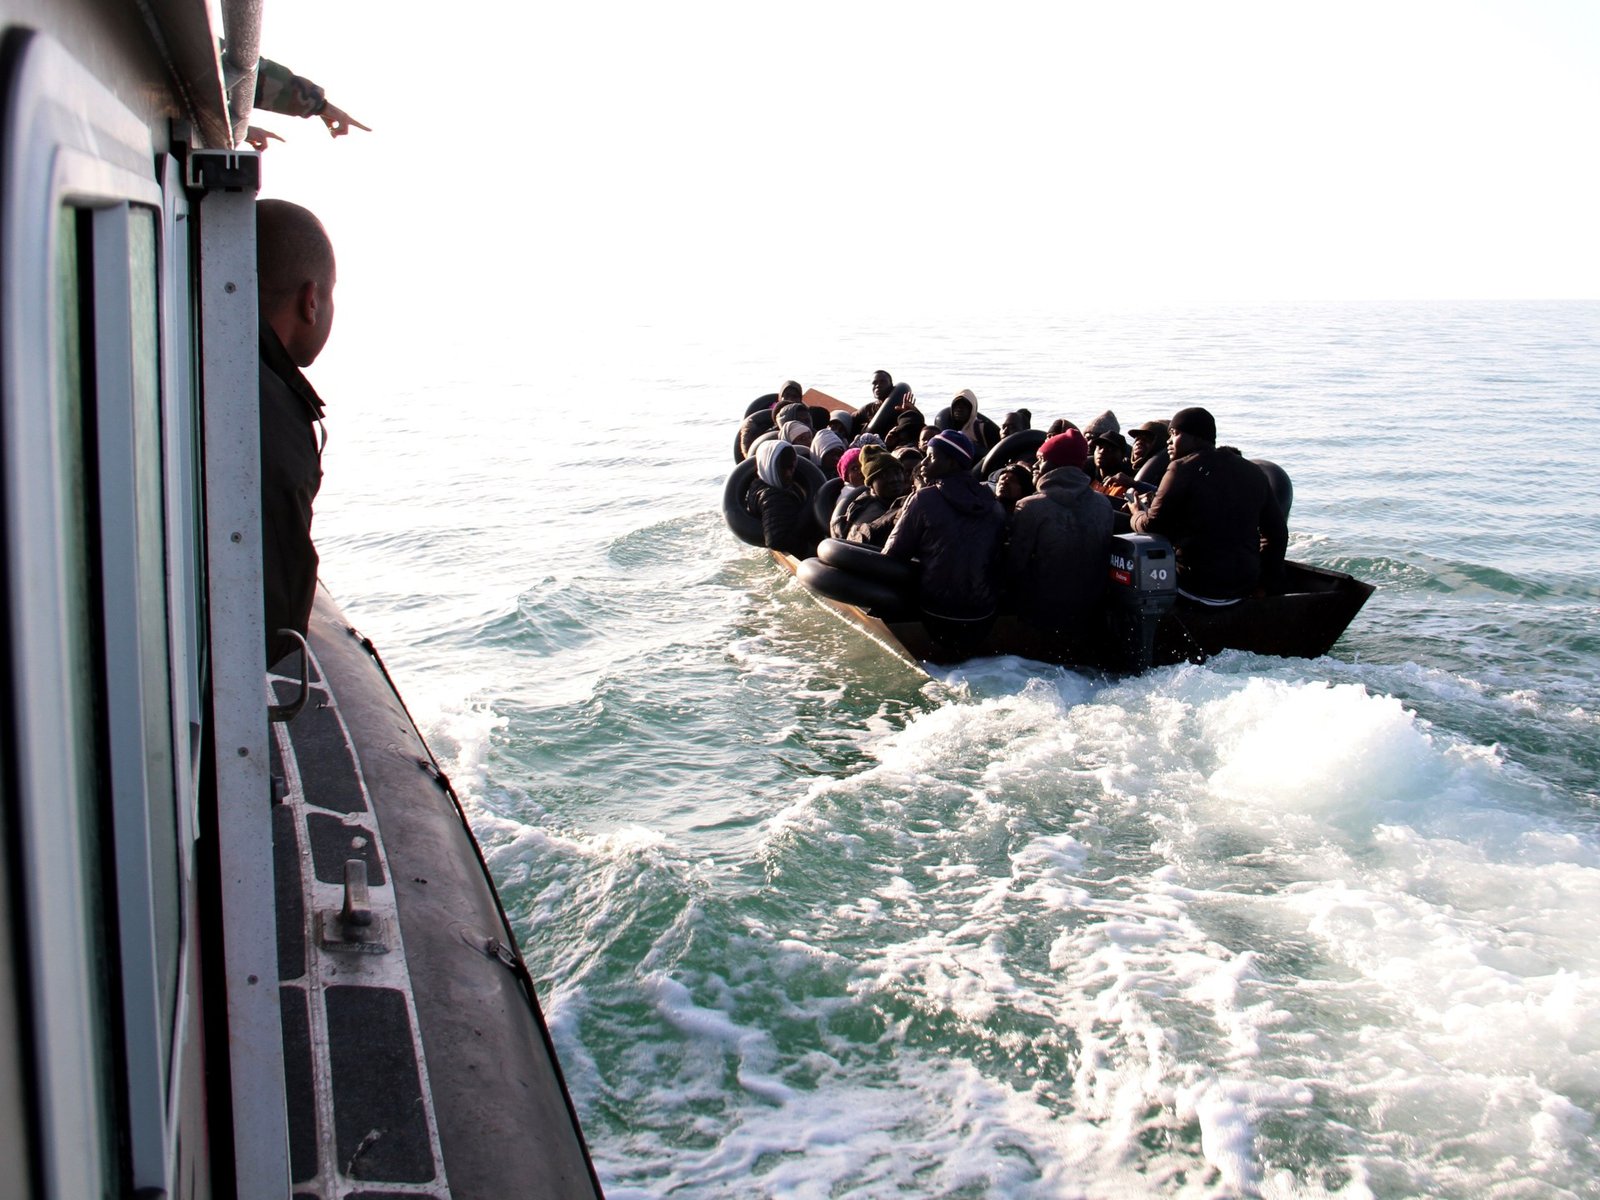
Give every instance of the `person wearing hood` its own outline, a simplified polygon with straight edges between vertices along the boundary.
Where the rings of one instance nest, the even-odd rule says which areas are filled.
[[[785,422],[781,427],[781,438],[799,449],[810,449],[815,434],[809,421],[797,419]]]
[[[809,410],[805,410],[801,400],[803,392],[798,382],[786,380],[780,389],[779,398],[766,409],[761,409],[745,417],[741,423],[738,435],[738,445],[741,458],[749,457],[753,446],[760,437],[775,429],[780,429],[784,421],[793,419],[800,413],[809,421]]]
[[[955,396],[949,406],[939,411],[934,420],[935,426],[941,430],[958,430],[973,443],[979,458],[996,444],[1002,436],[999,429],[988,417],[979,415],[977,397],[970,389],[964,389]]]
[[[889,557],[921,560],[918,600],[929,637],[946,648],[962,654],[975,650],[992,626],[998,600],[995,579],[1005,522],[1003,511],[993,492],[970,474],[979,452],[970,440],[958,430],[943,430],[929,442],[929,452],[921,468],[926,483],[911,496],[883,549]]]
[[[808,428],[812,428],[812,414],[803,399],[804,390],[797,381],[788,380],[781,385],[778,398],[771,407],[774,420],[774,427],[781,430],[786,423],[798,420],[804,422]]]
[[[1108,573],[1108,546],[1113,526],[1113,507],[1105,496],[1095,491],[1084,469],[1089,459],[1089,445],[1079,430],[1070,430],[1049,438],[1041,445],[1034,468],[1037,492],[1018,501],[1009,523],[1003,570],[1005,588],[1021,619],[1055,637],[1092,643]]]
[[[781,430],[784,425],[794,422],[801,422],[809,429],[813,428],[810,411],[805,405],[791,401],[785,401],[774,406],[775,426]]]
[[[798,455],[795,447],[785,441],[775,440],[759,444],[755,452],[757,478],[749,493],[749,508],[762,522],[764,543],[769,548],[805,558],[815,553],[816,543],[811,526],[810,506],[805,491],[795,479]]]
[[[811,440],[810,448],[812,455],[826,477],[834,474],[845,449],[844,441],[834,431],[830,425],[817,432]]]
[[[902,464],[888,451],[879,447],[869,447],[862,452],[861,469],[866,488],[854,498],[845,515],[846,540],[881,548],[897,520],[911,491],[909,476]]]
[[[1206,409],[1195,407],[1178,411],[1169,422],[1168,452],[1172,460],[1147,508],[1135,500],[1130,522],[1135,532],[1164,535],[1174,544],[1180,596],[1204,604],[1227,604],[1253,594],[1264,578],[1271,583],[1281,573],[1287,539],[1286,518],[1262,470],[1238,454],[1216,447],[1216,421]]]
[[[850,501],[862,492],[865,486],[860,463],[862,449],[852,446],[844,451],[838,461],[836,471],[843,484],[830,518],[829,533],[832,538],[843,540],[848,529],[846,515]]]

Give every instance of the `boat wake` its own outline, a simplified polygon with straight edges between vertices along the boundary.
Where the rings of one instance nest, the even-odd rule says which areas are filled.
[[[1113,683],[1017,660],[983,660],[924,684],[921,703],[860,726],[839,770],[809,773],[796,764],[748,806],[735,853],[702,854],[694,833],[623,828],[597,837],[553,832],[551,814],[502,795],[484,829],[509,901],[554,988],[550,1019],[570,1076],[610,1195],[987,1194],[1014,1196],[1479,1194],[1531,1178],[1557,1189],[1600,1169],[1589,1116],[1599,1095],[1600,847],[1559,791],[1358,680],[1308,676],[1304,665],[1239,655]],[[747,678],[754,704],[792,694],[792,668]],[[795,710],[799,732],[830,714]]]

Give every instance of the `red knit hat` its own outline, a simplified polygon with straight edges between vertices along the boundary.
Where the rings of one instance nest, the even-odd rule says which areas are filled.
[[[1071,429],[1044,440],[1038,451],[1037,459],[1051,469],[1068,466],[1082,468],[1088,459],[1088,444],[1082,433],[1076,429]]]

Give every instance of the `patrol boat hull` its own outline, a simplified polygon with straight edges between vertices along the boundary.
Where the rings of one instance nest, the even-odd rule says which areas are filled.
[[[567,1197],[599,1194],[535,993],[458,798],[423,741],[371,643],[350,626],[332,598],[319,591],[309,630],[314,667],[310,699],[297,717],[275,727],[273,771],[283,780],[273,814],[280,981],[294,1194],[332,1200],[363,1184],[428,1185],[428,1195]],[[348,861],[364,869],[372,924],[354,934],[342,925]],[[298,691],[298,681],[279,675],[272,685],[281,704]]]

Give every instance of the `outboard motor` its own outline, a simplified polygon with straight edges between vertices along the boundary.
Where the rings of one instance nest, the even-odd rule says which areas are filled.
[[[1122,660],[1122,668],[1135,673],[1149,669],[1153,662],[1156,632],[1161,617],[1172,609],[1177,600],[1177,575],[1174,549],[1169,540],[1161,536],[1128,533],[1114,535],[1110,542],[1110,619]]]

